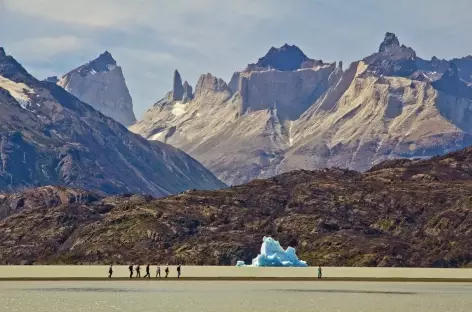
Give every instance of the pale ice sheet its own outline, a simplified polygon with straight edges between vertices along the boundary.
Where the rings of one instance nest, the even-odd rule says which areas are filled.
[[[417,311],[440,312],[448,311],[461,312],[472,312],[472,291],[470,285],[457,283],[376,283],[354,282],[285,282],[281,283],[267,282],[222,282],[166,281],[153,278],[149,280],[86,282],[8,282],[0,283],[0,311],[35,312],[62,312],[66,311],[81,312],[110,312],[115,311],[138,312],[158,311],[175,312],[193,312],[197,311],[214,312],[268,311],[279,312],[291,311],[344,312],[362,311],[367,312],[401,312]]]
[[[262,267],[306,267],[308,266],[306,262],[302,260],[298,259],[295,249],[292,247],[288,247],[284,250],[281,246],[279,242],[270,237],[264,237],[260,253],[257,257],[252,260],[252,264],[249,266]],[[236,266],[248,266],[242,261],[238,261]]]

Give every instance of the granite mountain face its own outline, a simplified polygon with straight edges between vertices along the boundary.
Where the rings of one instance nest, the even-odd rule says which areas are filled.
[[[133,102],[125,82],[122,69],[117,63],[110,53],[106,51],[97,58],[71,71],[58,80],[57,84],[82,101],[90,105],[105,115],[111,117],[125,126],[133,124],[136,120],[133,110]]]
[[[240,184],[255,178],[265,178],[296,169],[313,169],[325,167],[338,167],[364,171],[385,160],[396,158],[429,157],[459,149],[472,144],[472,57],[442,61],[434,56],[431,60],[420,59],[412,48],[402,45],[395,34],[387,33],[377,52],[344,68],[341,63],[329,63],[308,58],[297,46],[285,45],[279,48],[271,48],[266,55],[240,72],[234,73],[229,83],[209,74],[201,76],[192,95],[173,97],[168,95],[183,93],[179,84],[162,100],[149,109],[142,120],[131,126],[130,130],[150,139],[165,142],[182,149],[200,161],[221,179],[229,184]]]
[[[13,57],[7,56],[4,50],[0,49],[0,191],[11,191],[44,185],[65,185],[110,194],[130,192],[160,196],[181,192],[188,189],[210,189],[224,187],[224,184],[198,162],[180,150],[160,142],[150,142],[130,132],[122,125],[94,109],[55,84],[47,81],[39,81],[28,73]]]
[[[250,64],[245,70],[234,74],[229,84],[222,80],[208,73],[200,77],[190,101],[172,100],[169,95],[154,105],[145,115],[143,120],[130,127],[131,131],[138,133],[151,140],[158,140],[177,146],[197,158],[223,180],[231,184],[241,183],[256,177],[272,176],[277,172],[277,168],[283,159],[286,150],[290,144],[290,122],[299,118],[322,94],[329,84],[340,72],[335,64],[309,59],[296,47],[285,46],[279,49],[274,48],[256,64]],[[168,94],[176,94],[174,89]],[[273,69],[278,67],[285,71]],[[295,62],[290,59],[295,56]],[[294,66],[299,69],[291,70]]]

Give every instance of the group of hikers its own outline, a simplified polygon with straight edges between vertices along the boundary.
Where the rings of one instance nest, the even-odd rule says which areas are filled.
[[[130,265],[129,266],[130,278],[133,278],[134,271],[136,271],[136,273],[135,277],[137,278],[141,278],[141,269],[139,263],[135,268],[132,264]],[[146,267],[146,275],[142,278],[151,278],[150,271],[150,266],[149,263]],[[156,271],[156,279],[157,277],[161,278],[161,269],[159,265],[158,264]],[[110,265],[108,278],[111,279],[113,274],[113,265]],[[322,279],[322,271],[321,264],[318,268],[318,279]],[[181,273],[181,265],[178,265],[176,271],[177,269],[177,277],[179,280]],[[169,267],[167,266],[166,265],[165,272],[165,278],[168,278],[169,271]]]
[[[131,264],[132,265],[129,265],[130,278],[133,278],[134,272],[135,270],[136,272],[135,278],[141,278],[141,268],[139,264],[135,267]],[[150,271],[150,266],[149,263],[146,267],[146,275],[142,278],[151,278]],[[108,273],[109,273],[108,278],[111,279],[113,274],[113,265],[110,265]],[[161,270],[160,266],[157,266],[156,273],[156,279],[157,277],[161,278]],[[177,278],[180,278],[181,272],[181,265],[177,265]],[[170,267],[166,266],[165,271],[165,278],[168,278],[169,272],[169,268]]]

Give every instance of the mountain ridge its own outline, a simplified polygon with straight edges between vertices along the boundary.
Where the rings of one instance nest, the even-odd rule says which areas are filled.
[[[412,48],[402,45],[395,33],[386,33],[377,51],[343,69],[342,63],[326,63],[309,58],[297,47],[286,44],[279,48],[272,48],[255,63],[249,64],[245,69],[234,73],[226,87],[214,88],[202,95],[195,93],[193,99],[185,103],[162,100],[159,107],[151,108],[140,121],[128,129],[152,140],[160,140],[180,148],[197,158],[221,179],[231,185],[243,183],[255,178],[265,178],[295,169],[313,169],[333,166],[363,171],[386,159],[407,157],[429,157],[459,149],[471,144],[472,129],[466,124],[472,117],[470,95],[472,82],[463,80],[472,69],[466,58],[461,64],[458,60],[421,59]],[[222,86],[226,84],[222,79],[218,84]]]
[[[35,79],[11,56],[3,55],[0,59],[0,138],[2,143],[0,149],[1,160],[0,169],[0,189],[10,191],[48,184],[68,185],[110,194],[129,192],[149,194],[161,196],[179,192],[191,188],[217,188],[225,186],[198,162],[178,149],[159,142],[150,142],[129,132],[124,126],[97,111],[91,106],[82,102],[59,86]]]

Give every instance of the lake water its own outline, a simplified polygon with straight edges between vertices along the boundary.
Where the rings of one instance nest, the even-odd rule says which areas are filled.
[[[58,282],[0,282],[0,311],[11,312],[83,312],[121,311],[132,312],[163,311],[176,312],[195,311],[239,311],[291,311],[350,311],[426,311],[430,312],[461,311],[472,312],[472,284],[450,283],[348,282],[284,282],[274,283],[270,282],[178,281],[137,281]]]

